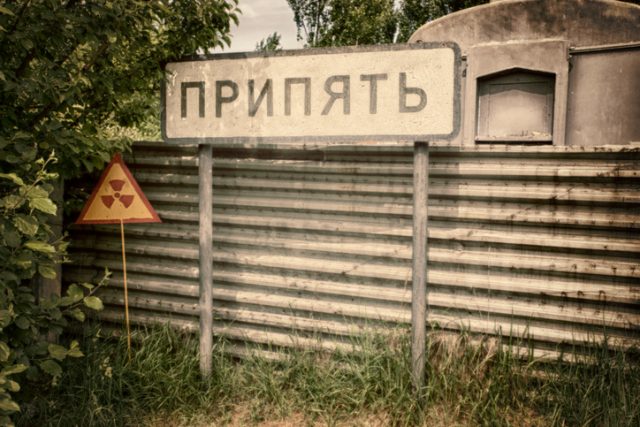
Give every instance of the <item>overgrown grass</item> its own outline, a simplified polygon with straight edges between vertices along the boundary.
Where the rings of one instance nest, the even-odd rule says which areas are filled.
[[[322,354],[300,351],[283,354],[283,360],[274,362],[256,357],[238,360],[226,355],[223,341],[216,344],[211,378],[206,382],[200,378],[197,351],[197,337],[178,333],[167,327],[145,330],[138,336],[131,361],[127,357],[126,340],[85,338],[86,357],[69,366],[59,385],[49,393],[33,393],[32,403],[24,406],[18,425],[82,426],[149,425],[250,425],[283,420],[284,425],[426,425],[433,426],[500,425],[640,426],[640,364],[628,359],[629,353],[613,352],[603,345],[590,354],[596,363],[583,364],[543,363],[514,357],[493,339],[482,339],[471,345],[466,334],[449,341],[434,339],[429,341],[426,386],[416,394],[411,385],[408,333],[399,333],[392,336],[365,336],[355,340],[360,350],[353,353]]]

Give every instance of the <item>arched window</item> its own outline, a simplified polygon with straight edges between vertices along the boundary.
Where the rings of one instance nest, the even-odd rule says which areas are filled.
[[[477,100],[476,143],[493,143],[498,142],[513,143],[552,144],[553,138],[553,123],[555,78],[554,74],[536,72],[522,69],[513,69],[508,71],[483,77],[478,80]]]

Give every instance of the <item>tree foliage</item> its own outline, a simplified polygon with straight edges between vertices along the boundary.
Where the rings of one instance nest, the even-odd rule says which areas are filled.
[[[294,20],[298,29],[298,40],[305,40],[307,47],[321,47],[389,43],[393,42],[396,26],[396,19],[393,0],[371,0],[364,2],[356,0],[287,0],[294,14]]]
[[[75,0],[34,0],[4,3],[0,21],[0,80],[4,88],[0,95],[0,162],[15,159],[10,146],[18,147],[12,137],[19,131],[28,134],[18,146],[37,143],[37,149],[46,153],[55,148],[60,160],[60,170],[67,175],[102,166],[112,151],[124,148],[123,143],[109,138],[109,126],[134,126],[147,117],[156,106],[162,74],[162,64],[173,59],[229,43],[228,32],[231,18],[235,19],[233,3],[220,0],[182,0],[178,1],[114,0],[79,1]]]
[[[318,46],[320,42],[324,37],[330,23],[330,6],[331,0],[287,0],[293,14],[298,33],[298,40],[304,40],[307,47],[313,47]]]
[[[256,44],[255,50],[259,52],[272,52],[282,50],[280,42],[281,40],[281,36],[278,32],[274,32]]]
[[[359,1],[355,0],[287,0],[294,14],[294,20],[298,29],[298,39],[306,41],[306,47],[331,46],[342,46],[364,44],[376,44],[408,41],[412,34],[423,24],[460,10],[488,3],[490,0],[401,0],[394,10],[394,1],[380,0]],[[640,4],[640,0],[622,0],[634,4]]]
[[[372,0],[364,2],[356,0],[331,0],[329,15],[331,24],[319,41],[318,46],[337,46],[383,44],[393,42],[396,29],[396,19],[393,0]]]
[[[489,2],[489,0],[403,0],[398,13],[398,42],[406,42],[419,27],[426,23],[446,15],[460,10]]]
[[[59,377],[59,360],[82,353],[73,345],[67,348],[45,342],[48,331],[59,331],[67,325],[65,318],[82,320],[84,315],[79,306],[101,308],[92,286],[71,285],[65,296],[50,300],[38,299],[32,281],[38,277],[53,278],[56,273],[55,265],[65,260],[65,242],[52,236],[49,223],[57,207],[51,199],[52,184],[61,178],[75,177],[82,172],[102,168],[113,152],[127,150],[129,140],[117,129],[129,129],[149,121],[149,117],[157,116],[159,90],[163,77],[163,64],[172,60],[229,44],[230,21],[237,21],[236,0],[0,0],[0,189],[0,209],[3,213],[0,223],[0,425],[9,423],[7,416],[19,408],[13,397],[19,386],[15,378],[26,375],[35,379],[38,372],[48,374],[50,379]]]
[[[456,11],[488,2],[490,0],[402,0],[395,9],[393,0],[371,0],[364,2],[356,0],[287,0],[294,14],[294,20],[298,29],[298,39],[306,42],[307,47],[330,46],[341,46],[365,44],[377,44],[399,42],[406,42],[416,29],[425,23]]]

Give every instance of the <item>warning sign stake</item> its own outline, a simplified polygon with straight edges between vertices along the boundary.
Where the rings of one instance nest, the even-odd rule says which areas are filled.
[[[120,224],[120,229],[122,248],[124,296],[125,308],[125,322],[126,326],[129,361],[131,358],[131,338],[129,317],[126,262],[124,226],[125,223],[148,223],[161,222],[160,218],[149,202],[119,154],[116,154],[102,174],[99,180],[75,224]]]

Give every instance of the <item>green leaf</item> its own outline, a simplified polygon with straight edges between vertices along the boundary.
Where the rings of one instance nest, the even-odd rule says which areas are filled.
[[[25,142],[24,140],[19,140],[14,142],[14,150],[21,154],[28,150],[30,145],[29,142]]]
[[[20,316],[16,318],[15,323],[17,327],[23,330],[25,330],[29,328],[31,323],[27,317],[23,316]]]
[[[81,285],[81,286],[89,290],[91,290],[95,287],[94,285],[89,283],[84,282],[79,284]]]
[[[13,261],[13,264],[17,267],[21,269],[27,269],[31,267],[33,263],[33,261],[31,258],[32,253],[31,253],[27,251],[24,251],[18,255]]]
[[[33,47],[34,45],[32,40],[25,38],[19,39],[19,40],[22,46],[25,50],[31,50]]]
[[[54,377],[59,377],[62,373],[62,369],[59,364],[52,360],[46,360],[43,362],[39,363],[40,370],[41,369],[46,373]]]
[[[62,346],[55,344],[49,344],[48,347],[48,352],[51,357],[59,361],[61,361],[65,359],[68,353],[66,348]]]
[[[74,308],[69,314],[77,320],[81,322],[83,322],[86,320],[86,316],[84,312],[80,309],[78,308]]]
[[[79,341],[73,340],[70,345],[70,347],[67,354],[69,357],[80,358],[78,357],[83,357],[84,355],[80,349],[80,346],[78,342]]]
[[[48,342],[40,341],[32,345],[31,349],[33,353],[39,356],[46,356],[48,353]]]
[[[8,361],[11,351],[7,344],[3,341],[0,341],[0,362],[4,362]]]
[[[11,323],[12,318],[12,314],[10,310],[9,310],[3,309],[5,310],[0,310],[0,328],[3,328],[7,326]],[[2,343],[0,340],[0,347]]]
[[[6,368],[1,371],[0,370],[0,375],[5,376],[5,377],[11,375],[20,373],[24,372],[27,368],[27,366],[23,364],[16,364],[18,365],[13,365]]]
[[[8,15],[15,16],[15,14],[9,9],[5,7],[1,6],[0,7],[0,13]]]
[[[18,131],[13,134],[13,138],[14,140],[18,140],[31,139],[33,135],[30,133],[23,131]]]
[[[8,380],[7,385],[7,389],[11,392],[16,393],[16,392],[20,391],[20,385],[16,382],[12,380]]]
[[[31,209],[36,209],[40,211],[48,214],[55,215],[57,211],[57,207],[49,198],[39,197],[34,198],[30,198],[29,202]]]
[[[68,296],[64,296],[59,299],[59,303],[58,301],[60,307],[66,307],[73,304],[74,302],[72,298]]]
[[[38,241],[30,241],[24,244],[26,245],[24,246],[32,250],[44,253],[51,254],[55,254],[56,251],[54,246],[50,244],[44,242]]]
[[[32,216],[23,214],[18,214],[13,218],[13,223],[20,232],[28,236],[33,236],[37,233],[39,226],[37,219]]]
[[[0,399],[0,410],[10,413],[20,411],[20,408],[18,404],[12,400],[4,398],[6,399]]]
[[[5,242],[7,246],[12,248],[16,248],[20,246],[22,240],[20,235],[17,231],[13,230],[5,230],[2,237],[3,237]]]
[[[4,173],[0,173],[0,178],[8,179],[12,181],[16,184],[20,186],[24,186],[24,181],[14,173],[10,173],[8,174]]]
[[[96,311],[102,311],[104,307],[102,302],[98,297],[92,296],[88,296],[84,298],[84,303],[87,307],[92,309]]]
[[[37,148],[33,145],[26,145],[28,146],[23,146],[20,152],[23,161],[25,162],[29,162],[33,160],[36,157],[37,153]]]
[[[0,272],[0,282],[3,282],[2,281],[6,284],[17,284],[20,280],[16,274],[12,272],[8,271],[2,271],[4,272]]]
[[[84,158],[81,158],[80,160],[85,167],[88,172],[92,172],[94,167],[93,163],[92,163],[88,160]]]
[[[14,154],[8,154],[5,159],[8,162],[14,164],[20,163],[22,159]]]
[[[53,265],[45,264],[40,264],[38,267],[38,271],[42,277],[43,277],[47,279],[55,279],[57,276],[57,272],[54,266]]]
[[[83,299],[84,293],[81,288],[75,284],[71,284],[67,290],[67,295],[61,298],[59,304],[62,308],[73,304],[78,302]]]
[[[15,299],[17,304],[18,303],[22,303],[35,304],[36,299],[35,296],[29,287],[23,286],[22,286],[18,288],[18,293]]]
[[[24,203],[25,199],[24,197],[17,195],[8,195],[0,200],[0,205],[5,207],[6,209],[11,210],[15,210],[17,209]]]
[[[28,191],[25,190],[23,193],[25,196],[31,199],[38,198],[48,198],[49,196],[49,192],[41,186],[36,186],[28,189]]]
[[[57,321],[62,319],[62,313],[58,307],[54,307],[56,308],[50,308],[48,311],[48,316],[51,321]]]
[[[80,301],[84,296],[84,293],[81,288],[76,285],[77,284],[74,284],[70,285],[67,291],[67,295],[69,296],[76,302]]]

